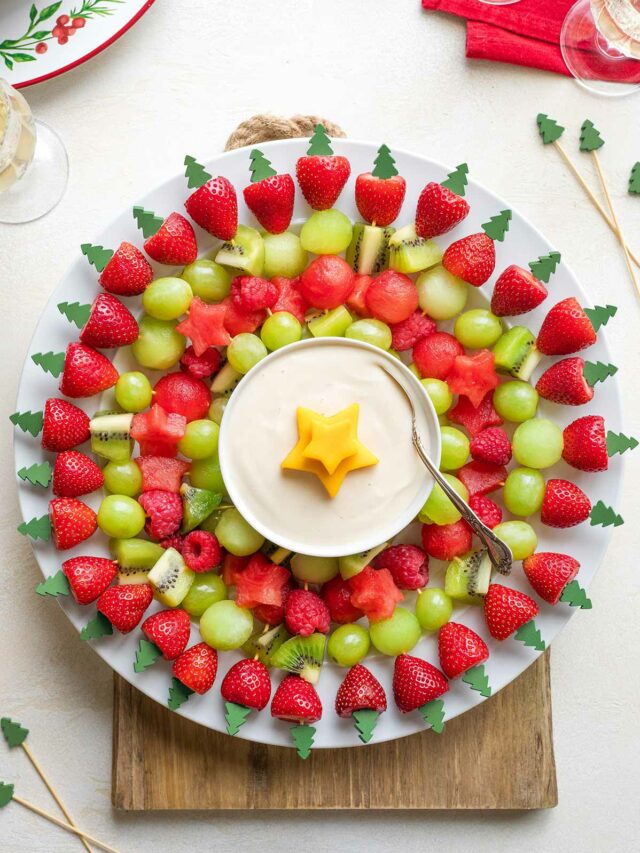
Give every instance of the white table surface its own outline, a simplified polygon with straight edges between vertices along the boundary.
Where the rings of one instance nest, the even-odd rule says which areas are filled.
[[[6,432],[0,448],[3,482],[1,525],[3,594],[0,598],[1,712],[30,726],[30,745],[57,784],[78,823],[126,853],[161,853],[205,846],[211,850],[352,851],[476,850],[628,851],[640,834],[637,794],[640,758],[637,715],[640,700],[638,609],[640,597],[636,528],[640,450],[629,456],[621,512],[628,522],[616,533],[605,563],[591,589],[595,609],[577,614],[552,648],[554,723],[560,804],[554,811],[535,813],[261,813],[121,814],[110,807],[112,672],[78,637],[56,604],[40,600],[32,591],[40,576],[27,543],[14,532],[18,519],[9,424],[19,373],[35,323],[54,285],[76,255],[79,246],[134,198],[180,168],[185,151],[204,158],[220,150],[237,122],[262,110],[284,115],[309,111],[337,120],[350,135],[420,151],[452,165],[468,160],[473,176],[503,196],[549,235],[588,289],[594,302],[615,302],[621,309],[608,334],[626,393],[626,430],[640,432],[638,381],[640,314],[618,246],[551,148],[541,147],[533,119],[543,110],[567,125],[566,144],[577,156],[576,135],[582,121],[589,116],[608,140],[601,157],[631,242],[640,250],[640,201],[625,194],[630,166],[640,158],[640,97],[608,100],[591,96],[570,80],[542,72],[464,60],[464,24],[444,16],[422,13],[418,1],[280,0],[172,3],[160,0],[126,36],[98,57],[62,77],[24,91],[36,115],[53,125],[65,139],[72,167],[67,194],[55,212],[32,225],[0,229],[2,423]],[[12,804],[0,816],[0,849],[5,853],[65,853],[83,849],[72,837]],[[20,749],[8,754],[0,743],[0,777],[15,780],[20,794],[56,810]]]

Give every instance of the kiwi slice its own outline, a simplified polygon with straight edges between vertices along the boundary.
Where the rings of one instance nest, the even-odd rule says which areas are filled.
[[[157,597],[161,602],[169,607],[177,607],[186,596],[196,573],[187,567],[180,553],[175,548],[167,548],[163,554],[148,574],[148,580],[155,588]]]
[[[91,447],[93,452],[111,461],[118,462],[125,462],[130,459],[132,448],[132,442],[130,436],[130,432],[133,414],[129,413],[111,413],[97,415],[91,420],[89,425],[91,436]]]
[[[283,563],[287,562],[292,553],[291,551],[278,546],[273,543],[267,542],[261,550],[270,560],[272,562],[278,565],[282,565]]]
[[[407,274],[415,273],[429,268],[439,264],[442,258],[442,251],[434,241],[425,239],[417,236],[414,225],[408,225],[394,232],[389,241],[389,267],[396,271]]]
[[[149,582],[148,577],[148,572],[141,569],[138,570],[134,569],[129,570],[120,570],[117,576],[118,584],[145,584]]]
[[[308,327],[313,337],[344,337],[346,330],[353,322],[353,318],[345,306],[341,305],[308,321]]]
[[[379,273],[387,269],[389,261],[389,240],[396,230],[390,227],[386,228],[356,222],[353,229],[353,235],[351,243],[346,252],[346,259],[356,273],[369,275]]]
[[[263,274],[264,260],[264,243],[261,235],[257,230],[240,224],[233,239],[222,244],[215,257],[215,262],[233,270],[239,270],[253,276],[259,276]]]
[[[536,346],[536,339],[530,330],[522,326],[514,326],[506,331],[498,340],[493,349],[495,357],[495,366],[498,371],[509,374],[520,380],[528,381],[542,357]]]
[[[344,556],[339,558],[339,568],[340,574],[345,581],[358,574],[368,565],[372,562],[374,558],[384,550],[388,545],[387,541],[381,545],[367,551],[352,555]]]
[[[468,604],[481,604],[484,596],[488,590],[491,578],[491,563],[487,550],[481,550],[462,557],[455,558],[448,566],[445,576],[445,593],[454,599]]]
[[[164,549],[158,544],[139,538],[110,540],[110,550],[122,573],[147,572],[154,566],[164,553]]]
[[[259,660],[266,665],[272,665],[272,659],[274,655],[284,642],[288,640],[290,636],[284,625],[282,624],[272,628],[268,631],[264,633],[261,631],[255,634],[242,646],[242,650],[245,655],[252,658],[257,655]]]
[[[226,363],[215,377],[211,386],[211,390],[214,395],[228,397],[236,387],[243,375],[233,369],[229,363]]]
[[[181,533],[187,533],[193,530],[211,514],[221,502],[222,495],[206,489],[197,488],[184,483],[179,487],[183,505],[183,519],[181,529]]]
[[[325,635],[317,632],[307,637],[295,636],[283,643],[272,656],[273,665],[290,673],[297,674],[302,678],[312,684],[318,683],[320,670],[323,661],[326,641]]]

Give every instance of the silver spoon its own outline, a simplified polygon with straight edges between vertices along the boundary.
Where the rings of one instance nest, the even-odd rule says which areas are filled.
[[[416,410],[412,395],[401,379],[383,364],[379,363],[380,368],[400,387],[409,403],[412,417],[412,442],[422,462],[465,520],[480,539],[487,551],[492,564],[499,573],[507,575],[511,572],[513,557],[510,549],[506,543],[496,536],[494,532],[486,526],[470,507],[450,485],[430,458],[421,441],[417,428]]]

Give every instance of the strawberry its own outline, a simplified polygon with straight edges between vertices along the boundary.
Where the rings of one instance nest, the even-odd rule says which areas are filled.
[[[464,485],[467,489],[470,496],[481,495],[485,495],[502,487],[506,481],[507,475],[507,469],[502,465],[496,465],[491,463],[476,461],[472,461],[463,466],[457,473],[457,477]]]
[[[308,682],[296,675],[288,675],[282,681],[275,692],[271,706],[271,716],[286,721],[313,723],[322,718],[322,707],[320,699],[314,687]]]
[[[139,332],[138,325],[133,315],[117,298],[108,293],[102,293],[97,296],[92,305],[89,318],[79,335],[81,343],[94,348],[111,348],[130,345],[137,339]]]
[[[104,477],[102,471],[94,461],[82,453],[74,450],[70,450],[59,453],[53,466],[52,485],[52,490],[55,495],[61,497],[76,497],[93,492],[102,486],[104,482]]]
[[[458,556],[462,556],[470,551],[472,546],[472,533],[470,527],[463,519],[447,525],[425,524],[422,527],[422,543],[424,549],[432,558],[449,562]]]
[[[291,313],[300,323],[304,323],[305,314],[309,306],[299,290],[299,279],[291,279],[278,276],[271,280],[278,290],[278,297],[272,308],[273,313],[284,311]]]
[[[65,400],[58,398],[49,398],[45,403],[43,415],[43,425],[41,443],[44,449],[54,452],[68,450],[90,439],[89,416],[79,408]]]
[[[245,659],[237,662],[229,669],[222,682],[220,690],[223,699],[227,702],[232,702],[257,711],[263,710],[268,703],[271,695],[271,682],[268,668],[261,661],[253,659]]]
[[[187,687],[194,692],[201,695],[209,691],[213,685],[217,672],[218,660],[217,651],[202,642],[191,647],[185,651],[174,661],[172,669],[173,675]]]
[[[84,503],[74,498],[60,497],[52,500],[49,506],[49,514],[55,547],[59,550],[67,550],[74,547],[91,536],[97,528],[97,518],[95,512]]]
[[[461,239],[450,245],[445,252],[442,259],[442,266],[453,275],[474,286],[479,287],[489,279],[495,268],[495,247],[494,242],[487,234],[480,232]]]
[[[68,397],[76,398],[93,396],[102,392],[113,386],[117,382],[119,374],[109,359],[102,354],[82,343],[69,343],[66,353],[64,369],[60,383],[60,391]]]
[[[192,219],[206,231],[221,240],[227,241],[232,240],[237,231],[238,219],[237,199],[235,190],[232,184],[224,176],[217,176],[210,179],[191,194],[185,202],[185,208]]]
[[[165,660],[172,661],[179,657],[185,649],[190,637],[191,624],[189,615],[185,610],[179,609],[163,610],[150,615],[141,625],[141,630],[147,639],[157,646]]]
[[[487,527],[492,529],[502,522],[502,509],[493,501],[485,496],[481,495],[475,495],[470,497],[468,502],[470,507]]]
[[[418,201],[415,220],[416,233],[420,237],[427,239],[449,232],[467,217],[470,209],[468,202],[454,192],[438,183],[432,182],[427,184],[420,194]]]
[[[550,366],[539,379],[535,387],[541,397],[556,403],[566,405],[581,405],[590,401],[594,395],[594,391],[584,377],[584,370],[585,362],[581,357],[565,358]]]
[[[370,172],[359,175],[356,180],[355,189],[355,198],[358,209],[363,219],[368,222],[380,227],[385,227],[391,224],[398,216],[404,200],[406,189],[406,180],[399,175],[388,178],[378,177]]]
[[[146,240],[143,247],[149,256],[159,263],[171,266],[183,266],[194,262],[198,254],[198,249],[195,233],[193,228],[186,218],[177,212],[173,212],[163,221],[159,229]]]
[[[381,713],[387,709],[387,702],[385,693],[381,684],[366,667],[360,664],[356,664],[351,668],[342,682],[337,692],[335,703],[336,714],[340,717],[345,718],[352,716],[353,712],[366,709]]]
[[[588,317],[574,297],[570,297],[561,301],[551,308],[544,320],[538,334],[537,345],[538,350],[546,355],[564,355],[577,352],[592,345],[596,340],[596,334],[592,324]]]
[[[497,316],[514,316],[529,312],[542,303],[548,294],[547,288],[530,272],[516,265],[511,265],[499,276],[495,284],[491,302],[491,312]]]
[[[487,626],[492,637],[498,640],[506,639],[516,632],[520,627],[528,622],[538,614],[538,608],[534,600],[522,592],[493,582],[489,587],[484,602],[484,613]]]
[[[570,466],[583,471],[594,472],[608,470],[608,457],[604,419],[600,416],[594,415],[589,415],[577,419],[567,426],[563,433],[564,441],[563,458]]]
[[[495,356],[491,351],[484,349],[477,352],[471,356],[465,355],[457,355],[446,378],[451,392],[467,397],[475,408],[479,407],[486,395],[495,389],[499,383],[499,379],[495,369]]]
[[[151,538],[158,541],[166,538],[176,532],[180,526],[183,516],[183,506],[180,496],[174,493],[160,490],[152,490],[141,495],[138,500],[148,518],[144,529]]]
[[[426,661],[408,654],[402,654],[395,659],[393,679],[393,692],[396,705],[402,713],[408,713],[438,698],[448,691],[449,687],[447,680],[441,671]]]
[[[560,479],[552,479],[547,482],[541,509],[541,522],[549,526],[559,528],[568,528],[581,523],[587,519],[591,511],[591,502],[585,493],[576,485],[566,480]]]
[[[497,465],[506,465],[511,461],[512,455],[512,448],[510,440],[507,434],[503,430],[498,427],[491,427],[482,431],[472,439],[470,446],[470,452],[472,456],[476,461],[485,462]]]
[[[351,168],[347,157],[330,154],[328,155],[309,155],[299,158],[296,165],[296,176],[303,195],[310,207],[316,210],[326,210],[333,206],[340,194],[350,175]]]
[[[96,605],[99,612],[103,614],[120,633],[125,634],[133,630],[139,623],[144,613],[151,603],[153,598],[153,592],[150,584],[123,584],[107,588],[100,596]]]
[[[62,571],[68,580],[72,595],[78,604],[85,605],[94,602],[114,580],[118,571],[118,564],[114,561],[103,557],[81,556],[66,560],[62,565]]]
[[[196,355],[201,356],[210,346],[227,346],[231,341],[231,336],[225,328],[226,314],[228,309],[226,304],[207,304],[197,296],[192,299],[187,318],[176,326],[176,331],[188,338],[192,341],[193,349]]]
[[[572,557],[560,553],[546,552],[539,552],[523,560],[523,570],[534,591],[545,601],[553,605],[557,604],[565,588],[577,575],[581,564]]]
[[[460,397],[456,405],[447,412],[447,419],[453,423],[462,424],[473,438],[488,427],[500,425],[504,423],[493,406],[493,392],[488,392],[476,409],[467,397]]]
[[[438,645],[441,669],[449,679],[454,679],[460,676],[473,667],[482,663],[488,659],[489,651],[485,642],[472,630],[466,626],[455,622],[448,622],[439,630]]]
[[[141,294],[153,279],[154,275],[151,266],[139,250],[129,242],[123,242],[115,252],[100,275],[99,282],[106,291],[116,295],[129,296]]]
[[[270,233],[279,234],[287,230],[293,215],[295,196],[295,187],[292,177],[288,174],[274,174],[249,185],[243,191],[245,202],[263,228]]]

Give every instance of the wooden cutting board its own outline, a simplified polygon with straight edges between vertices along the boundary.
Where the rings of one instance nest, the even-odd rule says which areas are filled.
[[[429,731],[395,741],[351,749],[315,750],[306,762],[299,759],[293,749],[263,746],[209,730],[179,716],[143,695],[121,678],[115,675],[112,802],[116,808],[128,810],[250,809],[529,809],[550,808],[558,804],[552,734],[549,651],[516,680],[480,706],[447,723],[444,733],[439,736]]]

